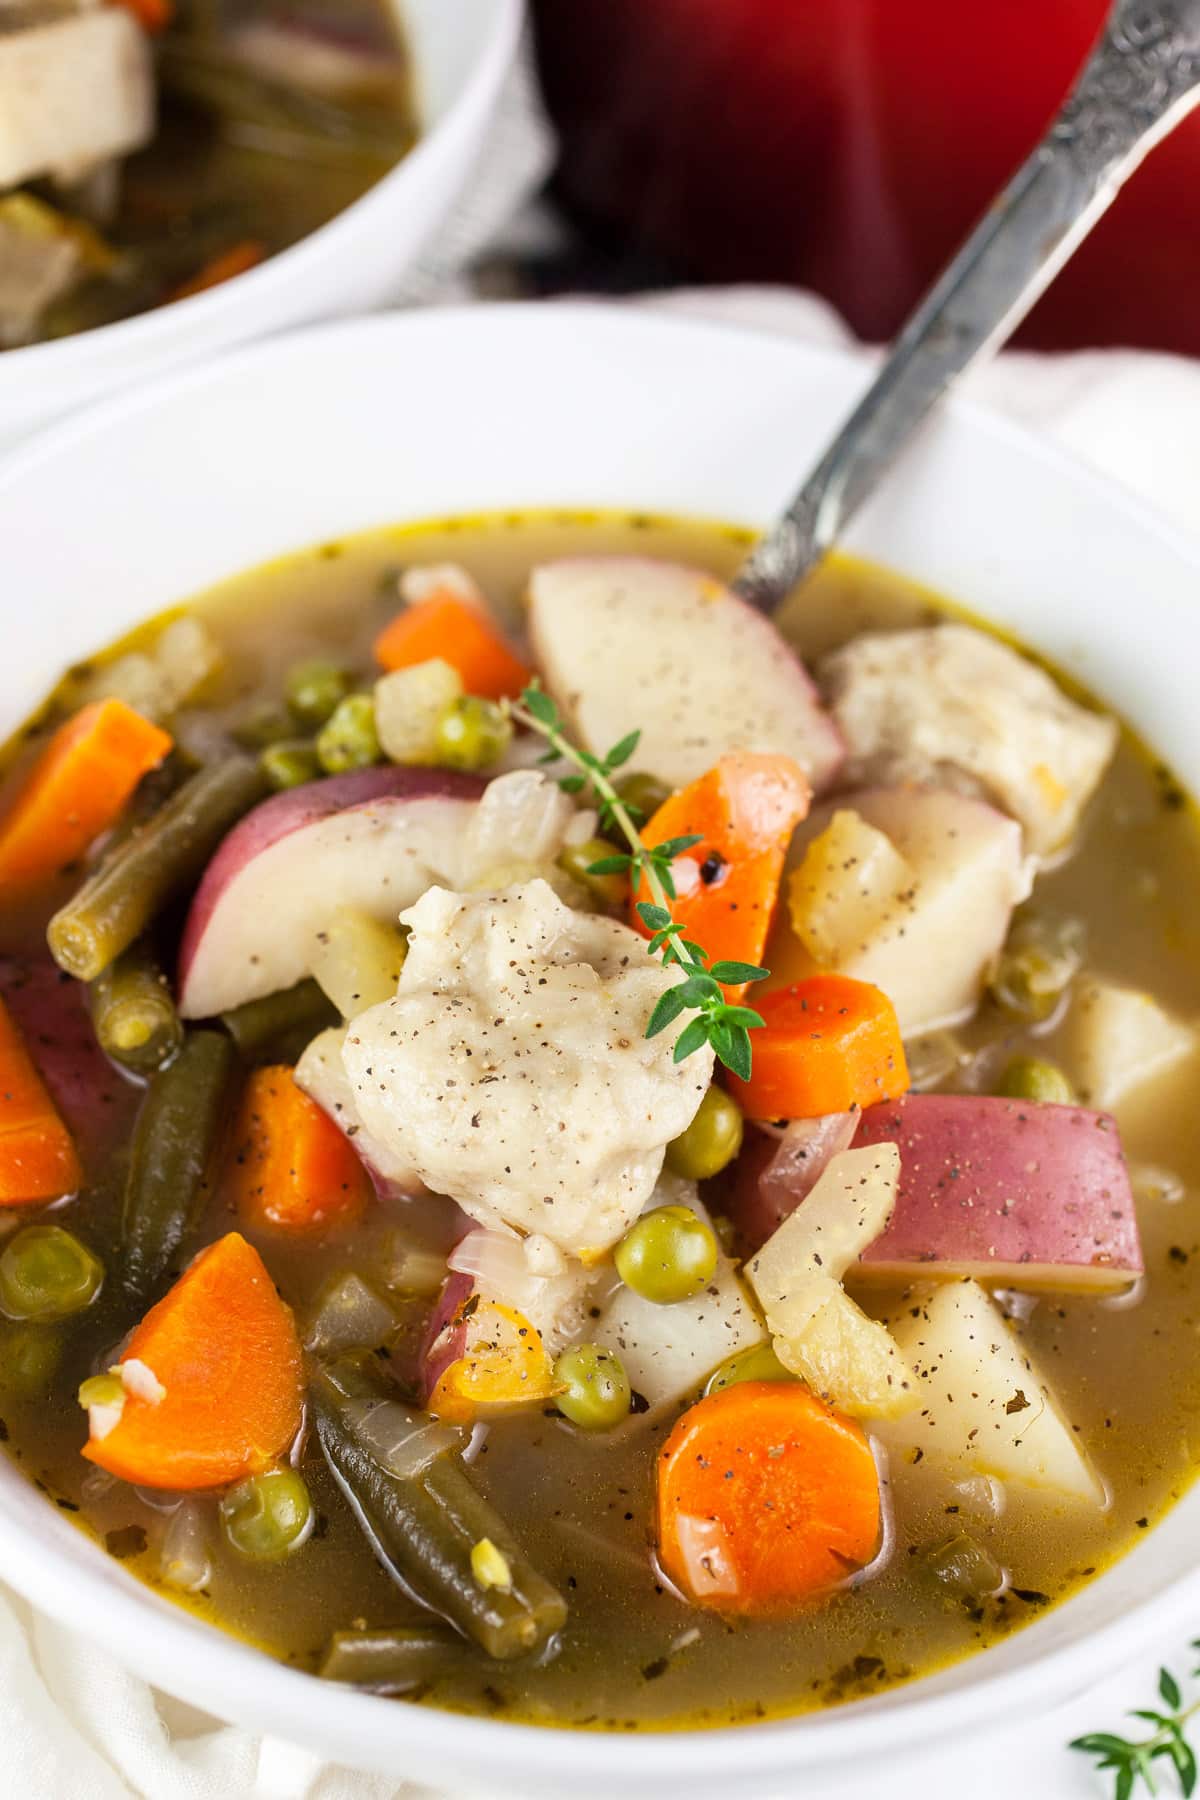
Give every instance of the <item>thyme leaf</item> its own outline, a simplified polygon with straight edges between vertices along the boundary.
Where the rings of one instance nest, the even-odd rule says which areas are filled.
[[[1113,1800],[1129,1800],[1139,1783],[1152,1795],[1157,1792],[1153,1763],[1164,1760],[1173,1766],[1181,1793],[1186,1797],[1195,1793],[1198,1773],[1197,1757],[1186,1735],[1187,1725],[1200,1709],[1200,1699],[1184,1706],[1180,1685],[1170,1670],[1163,1668],[1159,1672],[1158,1691],[1165,1710],[1135,1709],[1129,1716],[1145,1721],[1154,1728],[1148,1735],[1133,1740],[1112,1732],[1091,1732],[1071,1741],[1069,1747],[1094,1758],[1097,1770],[1113,1772]],[[1191,1648],[1200,1650],[1200,1641],[1195,1641]],[[1200,1677],[1200,1667],[1192,1673]]]
[[[764,1024],[760,1015],[751,1008],[726,1001],[723,987],[761,981],[770,971],[756,965],[732,960],[712,961],[702,946],[685,936],[683,927],[674,920],[668,903],[677,898],[672,867],[675,858],[703,840],[697,835],[682,835],[652,846],[644,843],[639,832],[640,810],[623,802],[612,777],[636,752],[641,733],[632,730],[601,758],[571,743],[554,700],[534,681],[506,709],[513,719],[542,736],[549,746],[542,762],[567,761],[574,772],[557,778],[561,790],[572,795],[585,795],[596,805],[601,828],[618,830],[629,848],[589,864],[589,874],[627,873],[634,891],[644,887],[652,898],[637,903],[637,912],[650,934],[647,951],[680,972],[682,979],[660,997],[648,1020],[645,1035],[652,1038],[691,1012],[675,1042],[673,1057],[679,1063],[708,1043],[720,1061],[742,1079],[749,1079],[752,1066],[750,1031]]]

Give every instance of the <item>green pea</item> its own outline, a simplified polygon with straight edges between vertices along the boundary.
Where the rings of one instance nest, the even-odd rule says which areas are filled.
[[[1037,1022],[1051,1017],[1083,964],[1087,938],[1080,920],[1028,910],[1018,913],[989,978],[989,990],[996,1003],[1016,1016]]]
[[[19,1398],[35,1398],[44,1394],[52,1384],[62,1359],[63,1345],[60,1335],[39,1324],[25,1324],[9,1327],[0,1336],[0,1384],[5,1392]]]
[[[261,753],[260,764],[274,790],[283,791],[317,779],[323,773],[316,749],[309,741],[302,739],[284,739],[268,745]]]
[[[56,1225],[41,1225],[24,1228],[11,1239],[0,1256],[0,1309],[11,1319],[48,1321],[66,1317],[87,1308],[96,1299],[104,1279],[104,1267],[97,1257],[71,1233]]]
[[[745,1381],[791,1381],[797,1379],[780,1361],[771,1345],[763,1343],[737,1353],[718,1366],[709,1379],[704,1390],[706,1396]]]
[[[663,1206],[643,1215],[628,1231],[615,1252],[616,1269],[622,1281],[638,1295],[656,1304],[670,1304],[696,1297],[707,1286],[715,1271],[718,1251],[716,1238],[710,1227],[686,1206]]]
[[[613,845],[606,840],[595,838],[579,844],[569,844],[560,852],[556,865],[581,885],[596,904],[605,909],[616,911],[627,903],[629,896],[629,881],[624,873],[589,873],[590,865],[613,855]]]
[[[503,754],[512,738],[512,724],[496,703],[473,695],[464,695],[453,701],[441,714],[435,736],[435,750],[438,763],[449,768],[471,772],[491,766]]]
[[[322,726],[332,717],[339,705],[350,694],[351,682],[348,671],[328,660],[316,658],[303,661],[291,666],[285,678],[284,689],[289,708],[297,722],[314,730]]]
[[[1010,1061],[1002,1074],[997,1091],[1002,1096],[1031,1102],[1070,1105],[1076,1103],[1076,1096],[1070,1082],[1062,1070],[1049,1061],[1029,1056],[1018,1056]]]
[[[614,785],[619,796],[626,807],[633,810],[635,824],[644,823],[670,798],[674,790],[665,782],[653,774],[638,771],[626,775],[615,781]]]
[[[379,762],[382,754],[376,727],[374,705],[370,694],[352,694],[340,702],[316,739],[316,752],[321,768],[329,775],[369,767]]]
[[[239,1554],[254,1561],[277,1561],[300,1547],[310,1534],[315,1515],[309,1491],[301,1476],[291,1468],[281,1467],[244,1479],[226,1493],[220,1504],[221,1521],[228,1541]]]
[[[736,1157],[741,1147],[743,1135],[743,1117],[735,1101],[722,1089],[714,1085],[707,1090],[693,1119],[683,1133],[669,1144],[666,1153],[666,1165],[676,1174],[691,1180],[704,1180],[715,1176]]]
[[[554,1364],[554,1381],[557,1389],[556,1404],[565,1417],[584,1430],[608,1430],[628,1415],[631,1403],[631,1386],[623,1366],[615,1353],[586,1342],[560,1353]]]

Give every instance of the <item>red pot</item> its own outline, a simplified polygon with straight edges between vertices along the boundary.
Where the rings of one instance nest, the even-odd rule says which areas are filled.
[[[534,0],[546,98],[562,137],[561,189],[570,206],[625,245],[669,259],[686,277],[712,281],[777,281],[818,289],[867,339],[891,336],[962,237],[1040,134],[1065,93],[1108,8],[1104,0]],[[1045,346],[1130,343],[1200,354],[1200,112],[1155,152],[1031,316],[1023,339]]]

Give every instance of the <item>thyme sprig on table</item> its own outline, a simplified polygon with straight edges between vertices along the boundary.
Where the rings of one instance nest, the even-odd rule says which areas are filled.
[[[587,871],[595,875],[627,873],[635,893],[644,886],[651,899],[637,902],[637,912],[650,933],[648,953],[661,955],[664,964],[678,967],[683,979],[660,997],[647,1023],[645,1036],[652,1038],[689,1012],[693,1014],[680,1032],[674,1047],[674,1060],[678,1063],[708,1043],[720,1061],[736,1075],[748,1080],[753,1063],[749,1031],[764,1022],[754,1009],[726,1001],[722,985],[761,981],[770,971],[755,965],[727,960],[711,961],[703,947],[684,935],[684,928],[672,918],[670,902],[677,898],[672,868],[674,858],[702,841],[699,836],[679,836],[651,846],[644,843],[637,829],[641,811],[622,799],[612,776],[632,758],[640,740],[640,731],[630,732],[601,758],[571,743],[554,700],[535,683],[525,688],[518,700],[507,705],[512,718],[542,736],[550,747],[542,762],[568,761],[575,772],[557,779],[563,791],[594,800],[602,829],[619,831],[630,849],[596,860]]]
[[[1198,1768],[1196,1755],[1186,1737],[1186,1726],[1200,1708],[1200,1699],[1184,1707],[1179,1684],[1169,1670],[1162,1668],[1159,1673],[1159,1696],[1166,1710],[1136,1709],[1129,1715],[1153,1725],[1153,1731],[1141,1739],[1128,1739],[1114,1733],[1098,1732],[1086,1734],[1072,1741],[1069,1747],[1095,1757],[1097,1769],[1114,1771],[1113,1800],[1128,1800],[1140,1781],[1151,1795],[1157,1792],[1153,1767],[1154,1761],[1167,1760],[1174,1767],[1183,1796],[1191,1796],[1196,1788]],[[1200,1640],[1193,1642],[1192,1649],[1200,1649]],[[1200,1677],[1200,1667],[1192,1672]]]

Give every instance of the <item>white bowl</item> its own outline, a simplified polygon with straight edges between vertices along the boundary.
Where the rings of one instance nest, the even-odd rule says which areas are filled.
[[[8,632],[0,673],[0,728],[14,725],[66,662],[96,648],[144,615],[276,553],[389,521],[490,508],[609,505],[767,522],[864,381],[849,359],[772,339],[624,311],[565,306],[416,314],[328,328],[246,350],[56,430],[0,467],[0,609]],[[0,1574],[55,1617],[77,1625],[150,1679],[214,1713],[305,1742],[338,1760],[446,1785],[475,1779],[517,1794],[729,1793],[845,1762],[878,1776],[892,1751],[986,1720],[1029,1716],[1194,1619],[1200,1609],[1200,1492],[1193,1492],[1111,1572],[1001,1645],[927,1681],[815,1717],[702,1734],[590,1737],[452,1716],[344,1692],[288,1670],[174,1610],[100,1553],[0,1458]],[[1200,788],[1200,741],[1194,722],[1200,627],[1200,553],[1127,497],[1029,436],[957,404],[940,416],[854,531],[851,546],[972,605],[1073,671],[1140,728],[1194,790]]]
[[[136,317],[58,341],[0,354],[0,449],[105,392],[163,373],[185,362],[293,325],[370,309],[388,301],[458,197],[478,154],[519,40],[524,0],[396,0],[413,52],[422,135],[411,153],[356,203],[286,251],[220,287]]]

